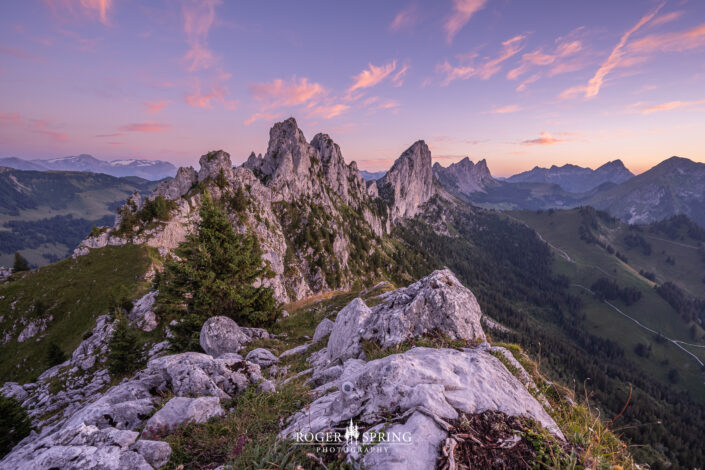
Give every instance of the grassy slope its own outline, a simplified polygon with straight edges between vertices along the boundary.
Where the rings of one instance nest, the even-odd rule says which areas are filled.
[[[93,251],[89,254],[75,259],[70,258],[35,271],[18,275],[16,280],[0,285],[0,316],[0,332],[3,337],[19,317],[36,318],[36,301],[42,301],[45,312],[41,317],[54,316],[44,332],[20,344],[15,340],[23,327],[14,328],[12,340],[0,347],[0,378],[2,382],[10,380],[24,382],[33,380],[47,368],[45,356],[49,343],[54,341],[69,356],[82,340],[83,335],[95,326],[95,318],[107,312],[116,299],[122,296],[134,299],[145,293],[149,286],[144,280],[144,276],[156,256],[156,250],[140,246],[126,245],[119,247],[107,247]]]
[[[539,232],[543,238],[557,249],[566,252],[575,262],[570,262],[561,256],[556,256],[555,265],[556,272],[568,276],[572,283],[590,287],[599,277],[606,277],[616,282],[622,287],[638,288],[642,294],[641,299],[630,307],[619,301],[612,302],[616,307],[644,324],[670,338],[692,342],[688,326],[680,317],[653,289],[653,283],[639,274],[639,270],[643,269],[655,272],[659,281],[672,280],[696,295],[704,296],[705,285],[701,283],[702,265],[697,256],[693,256],[692,250],[675,245],[671,242],[647,238],[653,249],[651,256],[645,256],[637,249],[628,250],[623,241],[624,236],[629,232],[626,224],[618,222],[612,226],[601,225],[600,232],[604,240],[628,257],[629,266],[596,244],[587,244],[578,237],[578,228],[581,220],[578,210],[556,211],[551,215],[547,212],[512,212],[511,216],[524,222]],[[701,370],[695,361],[671,343],[660,344],[654,340],[654,336],[577,286],[571,286],[572,293],[580,297],[584,303],[583,311],[587,318],[591,333],[613,340],[622,346],[628,359],[639,365],[646,373],[669,385],[668,373],[672,368],[678,369],[682,380],[673,387],[689,391],[695,396],[705,401],[705,388]],[[651,358],[642,358],[633,351],[639,342],[652,347]],[[664,262],[663,250],[676,259],[675,267]],[[705,349],[688,348],[695,354],[705,362]],[[676,272],[676,278],[668,277]]]

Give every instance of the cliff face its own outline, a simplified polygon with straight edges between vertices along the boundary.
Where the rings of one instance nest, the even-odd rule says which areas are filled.
[[[395,162],[391,169],[381,178],[376,183],[380,196],[389,204],[391,220],[394,222],[401,218],[411,218],[420,211],[420,207],[432,197],[437,191],[434,186],[431,162],[431,153],[425,141],[421,140],[416,142],[403,153]]]

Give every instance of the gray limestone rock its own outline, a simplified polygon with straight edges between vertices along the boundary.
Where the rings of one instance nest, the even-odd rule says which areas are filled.
[[[250,337],[245,334],[235,321],[226,316],[216,316],[208,319],[204,324],[201,330],[200,337],[200,344],[205,352],[215,357],[227,353],[237,353],[244,345],[250,341]]]
[[[176,397],[170,400],[147,421],[143,434],[147,437],[172,429],[184,423],[204,423],[210,418],[224,415],[224,411],[220,404],[220,400],[216,397],[200,397],[196,398]]]

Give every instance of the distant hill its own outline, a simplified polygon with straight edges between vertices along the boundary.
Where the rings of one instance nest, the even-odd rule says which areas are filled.
[[[512,183],[542,183],[555,184],[567,191],[575,193],[581,193],[592,190],[605,183],[613,183],[620,184],[635,176],[624,165],[621,160],[615,160],[604,164],[595,170],[571,164],[560,166],[553,165],[549,168],[535,167],[531,170],[509,177],[506,181]]]
[[[665,219],[680,214],[686,215],[702,227],[705,227],[705,164],[678,157],[671,157],[645,172],[621,184],[600,192],[585,200],[584,204],[608,211],[612,215],[631,223],[648,223]]]
[[[119,178],[108,175],[82,172],[38,171],[26,171],[0,167],[0,265],[11,266],[13,253],[18,250],[33,264],[42,265],[59,260],[68,255],[82,239],[86,237],[93,225],[112,225],[116,208],[120,205],[134,192],[149,193],[158,183],[132,176]]]
[[[27,160],[14,157],[0,158],[0,166],[23,170],[30,170],[43,171],[48,170],[71,171],[81,171],[105,174],[118,177],[129,176],[135,176],[154,181],[174,176],[176,172],[176,167],[167,161],[135,159],[126,159],[107,161],[101,160],[87,154],[83,154],[76,156],[72,156],[50,159],[37,159]]]
[[[363,170],[360,170],[360,174],[365,181],[371,181],[379,179],[383,177],[387,172],[383,171],[371,172]]]

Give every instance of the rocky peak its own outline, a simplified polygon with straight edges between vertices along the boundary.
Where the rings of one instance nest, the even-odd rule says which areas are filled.
[[[154,191],[151,197],[153,198],[160,195],[166,199],[171,200],[177,199],[186,194],[193,185],[198,182],[198,174],[193,167],[180,167],[177,172],[176,176],[173,180],[161,182]]]
[[[435,194],[430,150],[423,140],[419,140],[406,150],[395,162],[391,169],[381,179],[377,180],[380,195],[389,203],[392,222],[404,217],[412,217],[419,211],[419,207]]]
[[[226,178],[232,178],[232,165],[230,155],[222,150],[210,152],[202,156],[199,161],[200,167],[198,174],[198,181],[201,182],[208,178],[216,178],[222,170]]]
[[[489,187],[497,185],[497,181],[492,176],[488,167],[485,159],[480,160],[477,164],[473,163],[467,156],[458,162],[452,164],[447,167],[443,167],[439,164],[434,165],[434,174],[439,181],[443,186],[451,191],[458,191],[465,194],[470,194],[476,192],[483,192]]]

